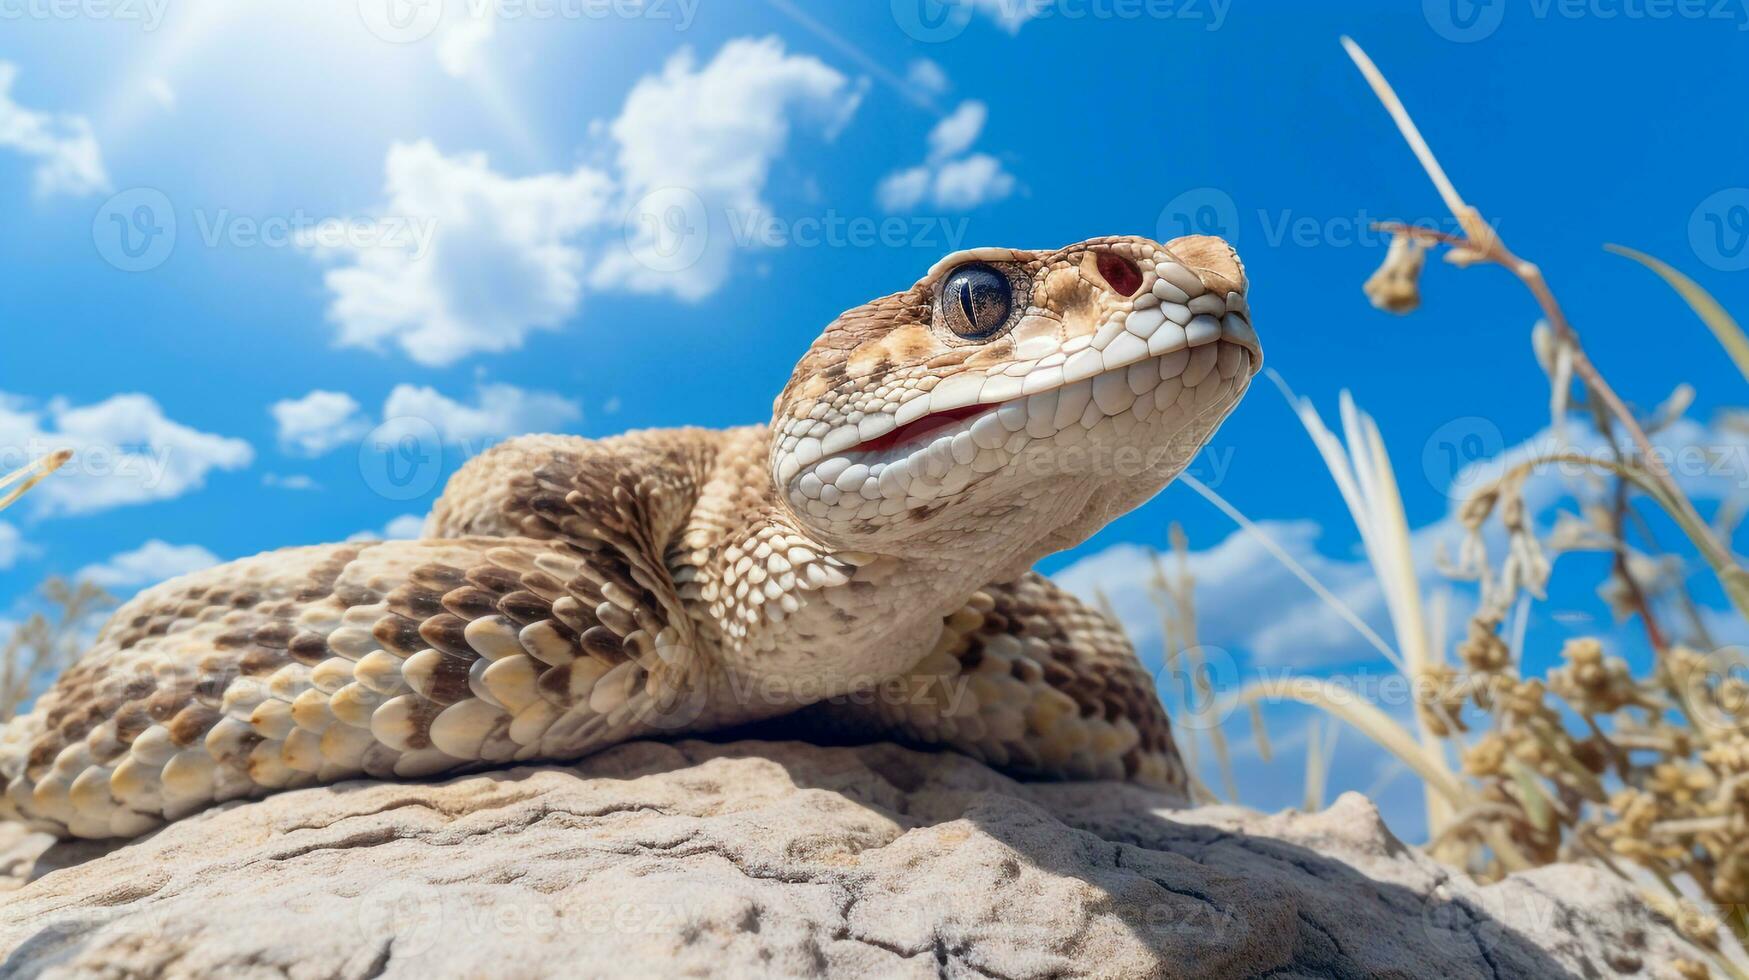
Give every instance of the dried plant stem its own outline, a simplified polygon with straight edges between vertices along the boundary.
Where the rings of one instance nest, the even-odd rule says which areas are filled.
[[[62,449],[22,467],[0,478],[0,490],[20,480],[19,484],[0,498],[0,511],[9,506],[44,479],[70,460],[73,454],[71,450]]]
[[[1558,339],[1570,348],[1571,369],[1628,433],[1643,461],[1644,470],[1663,492],[1666,509],[1672,511],[1720,579],[1728,595],[1741,613],[1749,618],[1749,573],[1739,566],[1727,547],[1718,540],[1670,475],[1635,416],[1593,365],[1536,264],[1519,258],[1506,247],[1496,229],[1460,196],[1387,80],[1363,50],[1351,38],[1341,38],[1344,47],[1398,127],[1464,232],[1463,239],[1411,227],[1402,228],[1403,233],[1454,245],[1466,261],[1491,261],[1511,271],[1530,291]]]
[[[1429,755],[1412,734],[1374,705],[1329,681],[1308,677],[1271,678],[1252,683],[1222,703],[1216,714],[1223,716],[1238,706],[1252,706],[1261,701],[1289,700],[1319,709],[1352,726],[1413,770],[1431,791],[1437,792],[1454,811],[1463,811],[1479,803],[1439,757]],[[1533,868],[1538,864],[1523,853],[1497,823],[1483,827],[1483,835],[1503,866],[1509,871]]]

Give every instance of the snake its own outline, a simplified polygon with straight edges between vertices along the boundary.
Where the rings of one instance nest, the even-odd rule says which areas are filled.
[[[1019,779],[1130,781],[1184,798],[1190,782],[1155,681],[1118,624],[1033,569],[1039,559],[1078,545],[1176,479],[1239,402],[1262,363],[1241,261],[1225,240],[1192,234],[1163,243],[1136,236],[1101,237],[1054,249],[972,248],[941,258],[913,286],[847,310],[828,325],[797,363],[766,424],[635,431],[607,438],[531,434],[502,441],[459,466],[433,504],[420,538],[284,548],[173,579],[140,592],[115,612],[86,651],[0,733],[0,818],[69,838],[131,838],[219,803],[354,779],[425,780],[516,764],[573,761],[626,740],[770,729],[819,740],[874,739],[967,754]]]

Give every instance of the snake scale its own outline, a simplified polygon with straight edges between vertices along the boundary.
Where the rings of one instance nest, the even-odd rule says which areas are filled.
[[[803,736],[884,738],[964,752],[1024,778],[1125,779],[1182,793],[1187,779],[1152,679],[1117,626],[1030,570],[1036,559],[1079,543],[1171,482],[1238,402],[1261,364],[1240,262],[1225,241],[1194,235],[1163,244],[1139,237],[1102,237],[1054,250],[970,249],[945,257],[913,286],[842,313],[801,357],[766,426],[642,431],[599,440],[547,435],[510,439],[463,465],[433,506],[423,539],[286,548],[179,578],[144,591],[117,611],[88,652],[0,736],[0,815],[69,837],[129,837],[222,801],[356,778],[416,779],[530,760],[571,760],[627,739],[707,732],[778,719]]]

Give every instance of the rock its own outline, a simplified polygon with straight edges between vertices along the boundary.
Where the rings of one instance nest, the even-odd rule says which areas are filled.
[[[0,975],[333,976],[738,975],[1312,977],[1544,977],[1663,974],[1673,956],[1696,956],[1619,881],[1584,867],[1552,867],[1482,888],[1396,842],[1366,799],[1350,793],[1321,814],[1264,816],[1229,807],[1172,812],[1151,792],[1112,784],[1020,785],[962,756],[922,754],[888,745],[828,749],[794,742],[627,744],[574,767],[527,767],[424,784],[350,783],[217,807],[130,844],[56,844],[34,859],[47,840],[0,839],[0,867],[35,868],[34,879],[0,895]]]

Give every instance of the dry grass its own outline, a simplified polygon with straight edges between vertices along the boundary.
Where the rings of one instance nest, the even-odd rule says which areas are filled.
[[[85,631],[94,617],[114,602],[104,590],[87,582],[70,583],[57,578],[45,582],[40,590],[43,599],[55,609],[52,615],[39,612],[11,631],[0,651],[0,722],[13,717],[28,702],[41,682],[59,673],[77,657],[86,638]],[[62,450],[0,478],[0,489],[8,490],[0,499],[0,510],[4,510],[70,459],[72,453]]]
[[[1426,253],[1439,249],[1456,266],[1497,265],[1521,280],[1544,315],[1534,345],[1549,383],[1549,410],[1557,432],[1577,414],[1608,449],[1595,457],[1560,448],[1515,466],[1467,499],[1458,514],[1470,536],[1446,574],[1475,581],[1481,601],[1451,656],[1445,649],[1442,615],[1419,577],[1390,459],[1374,422],[1344,395],[1339,438],[1310,405],[1286,392],[1346,501],[1389,612],[1393,637],[1380,637],[1211,489],[1187,481],[1259,537],[1409,680],[1415,695],[1413,726],[1404,725],[1346,688],[1313,678],[1280,678],[1252,685],[1187,719],[1187,744],[1206,732],[1226,751],[1207,715],[1284,699],[1313,706],[1353,727],[1398,758],[1425,785],[1430,855],[1483,878],[1557,861],[1592,861],[1634,881],[1683,932],[1713,954],[1710,965],[1677,964],[1684,976],[1749,976],[1740,940],[1749,936],[1749,662],[1715,646],[1682,570],[1699,558],[1739,616],[1749,616],[1749,576],[1728,545],[1743,510],[1740,502],[1721,505],[1708,523],[1652,448],[1652,437],[1681,417],[1693,394],[1684,384],[1644,418],[1630,410],[1590,360],[1537,267],[1510,252],[1496,230],[1460,196],[1389,85],[1364,52],[1345,38],[1344,45],[1407,140],[1464,232],[1456,236],[1400,225],[1384,265],[1365,285],[1374,305],[1397,314],[1415,310]],[[1525,676],[1522,636],[1528,604],[1541,599],[1552,572],[1551,554],[1585,549],[1612,556],[1598,596],[1618,618],[1635,621],[1653,653],[1651,667],[1638,676],[1595,636],[1569,640],[1560,652],[1560,665],[1540,677]],[[1670,282],[1749,378],[1749,339],[1720,305],[1680,272],[1649,256],[1612,246]],[[1531,474],[1554,463],[1575,474],[1579,509],[1539,532],[1522,494]],[[1172,623],[1194,622],[1187,572],[1153,582]],[[1321,801],[1327,750],[1315,736],[1308,751],[1307,803]],[[1667,547],[1652,531],[1660,514],[1681,530],[1681,547]],[[1166,631],[1169,646],[1194,647],[1195,636],[1179,625]],[[1749,412],[1726,412],[1719,426],[1749,431]],[[1496,527],[1507,546],[1491,556],[1482,532]]]

